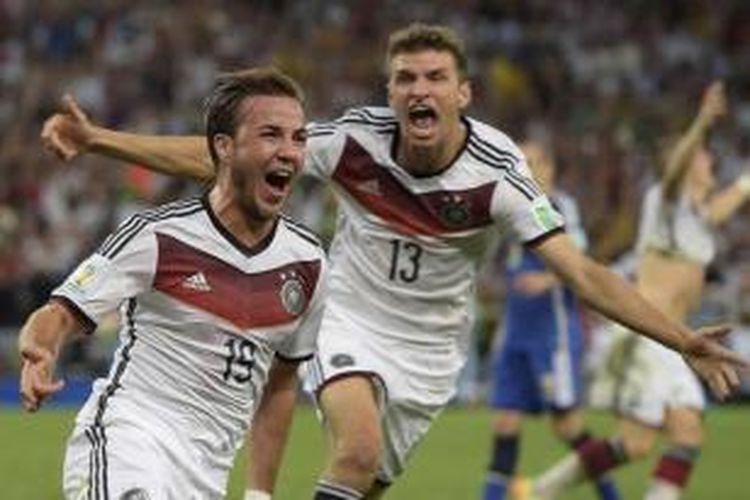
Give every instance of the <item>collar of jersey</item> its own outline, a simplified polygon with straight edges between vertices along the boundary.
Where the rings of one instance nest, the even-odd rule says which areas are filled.
[[[270,245],[274,238],[278,227],[278,218],[274,221],[274,225],[270,232],[260,241],[252,247],[247,245],[241,241],[225,227],[212,208],[209,201],[208,191],[201,196],[201,201],[212,224],[221,235],[225,239],[238,250],[248,257],[254,256],[262,252]]]

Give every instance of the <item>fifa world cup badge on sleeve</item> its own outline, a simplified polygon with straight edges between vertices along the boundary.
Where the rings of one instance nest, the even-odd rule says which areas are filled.
[[[550,230],[554,228],[558,225],[552,208],[546,199],[542,199],[535,202],[532,207],[532,212],[535,220],[540,227],[545,230]]]
[[[85,261],[81,263],[64,286],[75,293],[83,293],[97,282],[99,277],[103,274],[102,271],[109,263],[106,259],[98,255],[94,255]]]

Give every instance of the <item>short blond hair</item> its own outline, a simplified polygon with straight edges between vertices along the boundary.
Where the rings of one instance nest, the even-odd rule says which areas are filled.
[[[464,44],[454,30],[446,26],[438,25],[430,25],[422,23],[414,23],[392,33],[389,38],[386,60],[386,71],[390,69],[391,62],[398,55],[404,53],[412,53],[427,50],[443,51],[451,53],[454,59],[460,78],[465,79],[468,75],[468,62],[465,50]]]

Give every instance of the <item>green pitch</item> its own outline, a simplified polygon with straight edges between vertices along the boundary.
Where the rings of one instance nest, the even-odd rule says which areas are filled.
[[[487,411],[476,409],[447,410],[416,454],[411,469],[386,497],[395,500],[471,500],[480,498],[480,489],[489,446],[489,415]],[[44,410],[36,415],[22,415],[19,411],[6,409],[0,412],[0,498],[7,500],[34,500],[59,499],[59,478],[64,444],[74,413],[69,411]],[[750,447],[750,411],[746,408],[728,408],[712,411],[707,418],[709,439],[687,498],[695,500],[701,499],[742,500],[750,498],[748,451]],[[302,409],[298,414],[275,498],[282,500],[302,500],[310,498],[310,490],[322,465],[325,443],[311,409]],[[562,455],[564,450],[552,438],[543,420],[537,420],[527,423],[523,444],[521,469],[524,474],[533,473]],[[616,475],[626,500],[641,498],[645,479],[651,466],[651,462],[628,467]],[[229,499],[241,499],[242,483],[238,467],[232,477]],[[589,420],[594,429],[602,433],[612,428],[612,419],[594,415]],[[581,487],[568,496],[566,500],[586,500],[595,498],[587,487]]]

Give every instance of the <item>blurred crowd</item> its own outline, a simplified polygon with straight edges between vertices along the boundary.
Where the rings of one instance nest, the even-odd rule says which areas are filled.
[[[72,93],[96,122],[113,127],[152,133],[201,132],[200,105],[217,72],[273,62],[299,79],[308,94],[310,118],[325,119],[354,104],[384,104],[383,58],[388,32],[415,19],[454,26],[466,41],[476,99],[470,113],[508,132],[513,138],[537,137],[553,143],[561,173],[560,184],[580,200],[596,257],[611,262],[632,246],[641,192],[652,179],[661,139],[686,127],[696,111],[702,88],[714,78],[726,80],[733,110],[711,140],[721,159],[719,178],[726,181],[750,165],[750,2],[722,0],[502,0],[409,1],[405,0],[261,0],[254,1],[178,0],[0,0],[0,295],[0,326],[18,325],[29,310],[39,304],[58,280],[131,210],[201,188],[153,175],[135,166],[114,169],[111,162],[97,158],[78,159],[73,166],[62,164],[42,151],[38,137],[44,118],[54,111],[63,92]],[[750,225],[745,212],[724,233],[719,272],[750,262]],[[317,200],[302,199],[307,208]]]

